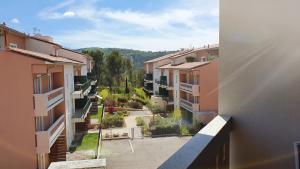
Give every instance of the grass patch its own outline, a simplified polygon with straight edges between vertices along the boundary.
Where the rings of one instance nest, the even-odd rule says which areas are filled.
[[[90,133],[85,135],[84,135],[80,145],[77,148],[76,146],[76,151],[83,150],[95,150],[97,147],[98,137],[98,133]]]
[[[92,119],[98,119],[100,122],[100,120],[102,117],[102,111],[103,107],[101,106],[102,107],[98,108],[98,112],[95,114],[91,114],[90,117]]]

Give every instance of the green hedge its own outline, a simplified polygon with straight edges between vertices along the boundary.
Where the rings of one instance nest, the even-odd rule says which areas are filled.
[[[171,118],[160,118],[156,119],[150,123],[150,128],[152,135],[166,135],[175,134],[179,135],[180,133],[180,127],[178,123]]]

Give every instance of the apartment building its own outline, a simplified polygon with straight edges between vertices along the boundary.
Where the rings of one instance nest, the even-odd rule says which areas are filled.
[[[300,1],[286,0],[257,0],[251,1],[229,0],[222,0],[220,4],[220,78],[219,115],[160,167],[162,169],[170,168],[175,169],[190,168],[188,169],[211,168],[252,169],[299,169],[300,140],[299,127],[300,80],[299,75],[300,53],[299,49],[300,39],[300,23],[295,21],[300,15],[299,7]]]
[[[0,25],[0,64],[2,69],[1,74],[2,83],[1,88],[1,100],[0,111],[4,117],[0,122],[1,127],[0,131],[2,146],[0,148],[2,154],[0,162],[0,168],[47,168],[50,162],[66,160],[66,152],[74,137],[75,127],[74,119],[76,115],[75,106],[76,108],[74,95],[78,93],[77,91],[83,91],[79,84],[74,85],[74,74],[78,73],[79,77],[89,71],[86,63],[92,59],[81,54],[80,56],[86,60],[85,62],[76,58],[66,57],[70,55],[60,53],[63,48],[57,44],[49,37],[41,36],[29,36],[19,32],[4,25]],[[10,159],[14,159],[18,161],[14,163],[7,163]],[[76,85],[80,89],[76,90]],[[75,56],[75,51],[72,56]]]
[[[144,90],[150,94],[153,93],[151,100],[163,110],[167,110],[179,108],[182,108],[193,114],[193,119],[207,124],[218,112],[218,61],[213,59],[218,57],[218,45],[209,45],[202,48],[182,50],[178,52],[164,56],[145,62],[145,71]]]

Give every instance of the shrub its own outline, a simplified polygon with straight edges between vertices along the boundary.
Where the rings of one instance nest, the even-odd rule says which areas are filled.
[[[147,97],[143,89],[141,88],[135,88],[135,94],[139,97],[143,99],[147,99]]]
[[[124,122],[124,115],[122,113],[118,112],[112,115],[108,114],[106,114],[104,119],[102,123],[102,126],[105,130],[105,128],[118,127],[122,127]]]
[[[128,97],[126,96],[119,96],[117,99],[117,101],[123,103],[127,103],[128,101]]]
[[[152,113],[157,114],[161,112],[160,108],[158,107],[160,106],[154,105],[153,105],[151,109]]]
[[[143,105],[141,103],[134,101],[130,102],[129,102],[128,106],[131,108],[138,109],[142,109]]]
[[[137,117],[135,118],[136,122],[136,125],[139,126],[144,126],[145,124],[145,123],[142,117]]]
[[[160,119],[155,119],[155,120],[150,122],[150,127],[152,135],[160,135],[175,134],[179,134],[180,130],[180,128],[178,124],[173,120],[175,119],[169,118],[158,118]]]
[[[106,99],[109,95],[109,89],[104,89],[100,91],[100,96],[101,96],[103,100],[107,100]]]
[[[173,113],[172,114],[175,121],[180,121],[182,118],[182,113],[180,109],[175,109]]]
[[[141,97],[137,97],[136,96],[135,101],[139,102],[144,105],[148,105],[146,104],[150,101],[149,100],[140,98]]]
[[[190,134],[190,129],[186,126],[181,126],[180,131],[182,136],[183,135],[190,135],[191,133]]]

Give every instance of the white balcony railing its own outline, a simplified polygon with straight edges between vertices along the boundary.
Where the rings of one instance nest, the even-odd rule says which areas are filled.
[[[46,116],[48,115],[48,111],[55,107],[57,105],[64,101],[64,88],[62,87],[55,89],[46,93],[40,94],[34,94],[34,112],[35,116]]]
[[[63,131],[65,127],[65,117],[66,116],[62,115],[49,127],[49,129],[45,131],[37,131],[36,134],[37,145],[36,150],[37,153],[50,153],[50,150],[51,146],[52,146]]]
[[[199,96],[199,91],[200,93],[199,89],[199,85],[185,83],[181,82],[180,85],[180,89],[186,92],[188,92],[194,95],[195,96]]]
[[[192,112],[198,112],[199,110],[199,103],[193,103],[189,101],[182,98],[180,100],[180,106]]]

